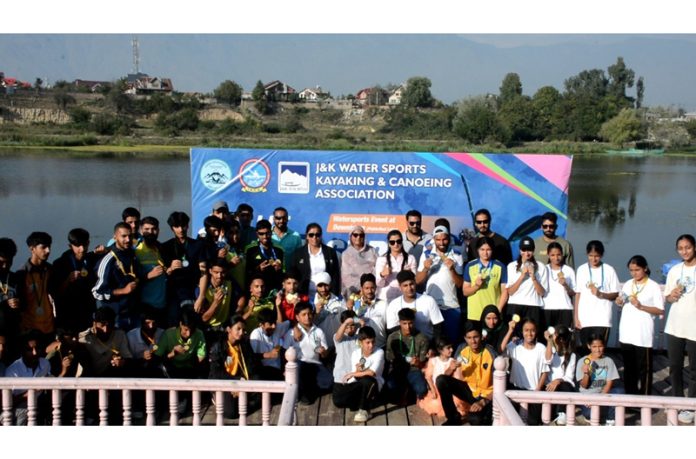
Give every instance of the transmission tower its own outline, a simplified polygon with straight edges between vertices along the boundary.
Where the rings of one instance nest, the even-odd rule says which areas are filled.
[[[139,44],[137,36],[134,36],[132,40],[132,48],[133,70],[133,74],[139,74],[140,59],[139,48]]]

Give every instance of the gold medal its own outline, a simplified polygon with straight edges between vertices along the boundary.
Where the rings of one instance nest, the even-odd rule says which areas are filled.
[[[152,347],[152,351],[157,351],[158,347],[155,343]]]
[[[86,268],[82,268],[81,272],[80,270],[80,274],[82,277],[86,277],[88,276],[88,272]]]
[[[191,347],[187,344],[183,346],[184,350],[188,352],[190,348]]]

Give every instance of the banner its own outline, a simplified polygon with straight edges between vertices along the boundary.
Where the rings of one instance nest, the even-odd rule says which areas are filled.
[[[492,214],[491,230],[509,239],[516,253],[516,242],[525,235],[540,236],[540,215],[551,210],[558,215],[558,234],[565,235],[567,219],[568,186],[573,156],[557,155],[455,153],[321,151],[193,148],[191,152],[192,228],[199,228],[217,200],[225,200],[233,212],[239,203],[247,203],[254,208],[254,219],[271,219],[273,210],[280,205],[288,210],[291,228],[303,234],[308,223],[318,222],[324,230],[324,243],[336,238],[333,244],[340,250],[348,239],[348,233],[354,225],[362,225],[366,230],[368,242],[384,251],[386,247],[385,234],[392,229],[406,230],[405,212],[413,208],[423,213],[423,230],[430,232],[437,217],[448,218],[454,236],[466,228],[473,229],[473,216],[476,210],[486,207]]]

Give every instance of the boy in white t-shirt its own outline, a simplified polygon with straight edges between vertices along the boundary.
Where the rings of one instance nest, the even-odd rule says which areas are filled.
[[[328,369],[320,361],[328,355],[328,345],[323,331],[312,323],[314,315],[312,305],[307,302],[300,302],[295,307],[295,317],[298,323],[288,331],[283,339],[283,345],[286,349],[291,346],[295,348],[299,365],[299,400],[301,404],[310,405],[318,398],[321,389],[328,389],[331,385],[331,375]]]
[[[280,308],[276,306],[276,310],[262,309],[258,314],[259,326],[252,331],[250,335],[250,343],[253,351],[261,363],[259,370],[260,379],[265,380],[283,380],[283,375],[281,367],[281,351],[283,338],[291,326],[290,321],[282,321],[282,316],[280,312]]]
[[[342,408],[347,407],[357,412],[354,418],[354,422],[366,422],[369,417],[369,410],[383,384],[382,372],[384,365],[384,354],[382,350],[375,347],[375,330],[368,326],[361,327],[356,337],[355,332],[357,325],[354,321],[354,314],[350,311],[344,311],[345,319],[336,335],[337,356],[334,374],[334,384],[332,397],[335,406]],[[349,358],[346,363],[345,356],[350,351]],[[345,333],[341,338],[340,343],[338,338],[341,333]]]

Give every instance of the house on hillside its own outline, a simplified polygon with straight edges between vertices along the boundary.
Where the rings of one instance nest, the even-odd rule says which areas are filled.
[[[3,73],[0,79],[0,88],[2,88],[2,92],[9,94],[13,94],[16,90],[21,89],[31,89],[32,86],[31,83],[23,82],[16,78],[10,77],[5,77]]]
[[[271,82],[264,85],[264,90],[266,95],[270,100],[279,101],[291,101],[296,100],[297,96],[296,90],[288,85],[278,80],[275,80]]]
[[[379,87],[372,87],[370,88],[366,88],[359,90],[356,94],[354,102],[358,104],[363,106],[372,105],[384,105],[388,100],[388,93],[383,89]]]
[[[389,97],[388,101],[388,105],[393,105],[391,106],[399,105],[401,104],[402,96],[406,88],[405,84],[401,84],[393,91]]]
[[[77,90],[84,88],[88,89],[89,91],[93,93],[101,91],[103,89],[112,87],[112,82],[102,81],[97,81],[77,79],[73,81],[73,85]]]
[[[307,88],[302,91],[298,94],[298,98],[302,101],[311,102],[315,102],[321,100],[330,99],[330,93],[324,92],[320,86],[316,86],[315,88]]]
[[[139,73],[137,74],[129,74],[126,80],[126,89],[124,92],[131,95],[150,95],[156,93],[163,93],[170,94],[173,90],[173,85],[171,79],[167,78],[151,77],[146,74]]]

